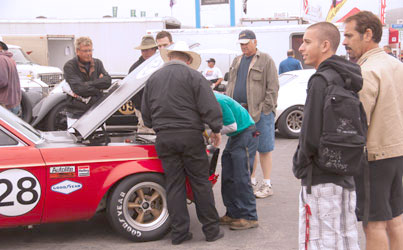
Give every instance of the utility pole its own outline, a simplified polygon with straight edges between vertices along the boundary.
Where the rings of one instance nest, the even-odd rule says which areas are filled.
[[[200,0],[195,0],[195,10],[196,24],[196,28],[201,28],[200,15]]]

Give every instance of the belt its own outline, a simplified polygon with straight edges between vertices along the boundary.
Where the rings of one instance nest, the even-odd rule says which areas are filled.
[[[240,103],[241,106],[247,110],[248,110],[248,104],[246,103]]]

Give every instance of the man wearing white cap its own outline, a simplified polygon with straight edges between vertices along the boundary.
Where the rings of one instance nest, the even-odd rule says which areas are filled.
[[[192,235],[189,231],[189,217],[186,200],[186,176],[191,185],[195,200],[197,214],[207,241],[214,241],[223,237],[224,233],[219,228],[219,217],[214,202],[214,197],[209,179],[209,164],[203,137],[204,123],[212,129],[211,138],[215,146],[219,146],[221,140],[220,131],[222,127],[222,116],[221,109],[206,79],[196,70],[200,66],[201,58],[197,53],[191,51],[185,42],[180,41],[174,44],[172,49],[161,48],[161,56],[165,63],[162,68],[152,74],[145,84],[141,108],[142,117],[146,126],[153,128],[157,135],[156,144],[156,150],[165,171],[168,209],[169,213],[172,218],[172,244],[176,245],[191,239]]]

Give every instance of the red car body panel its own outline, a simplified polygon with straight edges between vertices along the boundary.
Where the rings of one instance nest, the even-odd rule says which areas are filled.
[[[121,180],[130,175],[141,173],[158,173],[163,174],[162,164],[158,158],[154,145],[118,144],[111,144],[107,146],[89,146],[78,143],[48,145],[35,144],[15,129],[0,119],[0,131],[20,140],[20,144],[11,146],[0,144],[0,228],[54,222],[82,220],[91,218],[97,210],[100,203],[111,188]],[[187,183],[187,194],[189,199],[194,200],[189,183]],[[214,174],[208,179],[214,184],[219,176]]]
[[[126,146],[99,146],[68,148],[63,148],[41,149],[44,160],[46,164],[47,194],[45,205],[43,223],[86,219],[92,217],[95,212],[98,205],[104,195],[116,182],[129,175],[144,172],[154,172],[163,173],[162,165],[158,158],[153,145],[142,146],[134,145],[128,145]],[[51,191],[50,188],[64,180],[70,180],[82,184],[82,188],[78,191],[65,195]],[[75,166],[75,177],[63,178],[51,178],[50,173],[50,167]],[[80,177],[77,172],[80,167],[89,167],[90,171],[88,176]]]

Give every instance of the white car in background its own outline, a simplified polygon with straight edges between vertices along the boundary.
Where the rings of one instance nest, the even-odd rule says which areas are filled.
[[[63,80],[63,72],[58,67],[44,66],[40,65],[33,62],[20,46],[13,45],[7,44],[8,50],[13,54],[13,58],[16,63],[19,76],[21,80],[29,79],[38,81],[39,80],[47,84],[51,88]]]
[[[276,118],[275,124],[279,134],[287,138],[298,138],[301,130],[304,106],[307,94],[307,84],[310,77],[315,73],[315,69],[305,69],[301,70],[291,71],[284,73],[279,76],[279,83],[280,87],[278,96]]]

